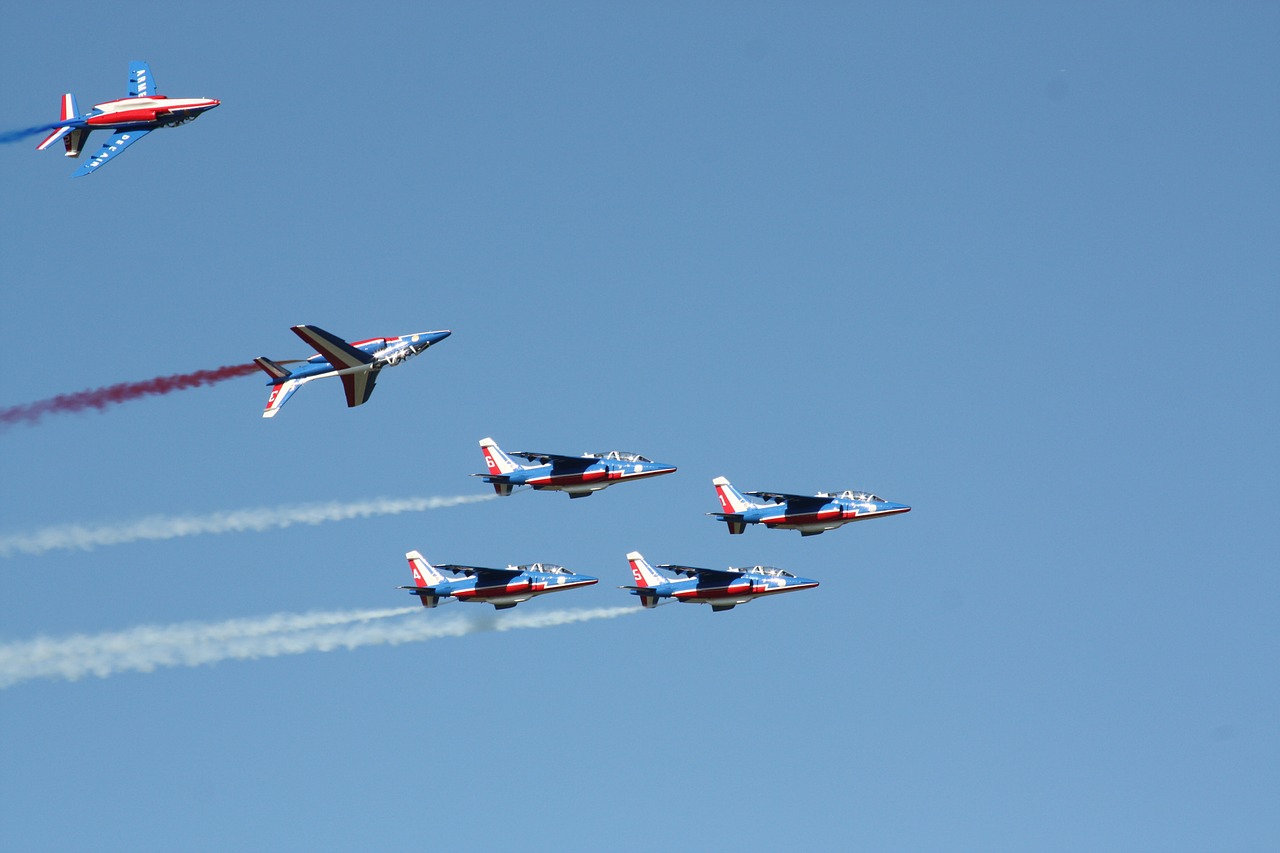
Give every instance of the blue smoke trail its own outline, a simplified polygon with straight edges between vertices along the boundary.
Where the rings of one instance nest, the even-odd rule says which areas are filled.
[[[52,130],[60,126],[59,123],[42,125],[18,130],[0,132],[0,144],[8,144],[18,142],[23,140]]]

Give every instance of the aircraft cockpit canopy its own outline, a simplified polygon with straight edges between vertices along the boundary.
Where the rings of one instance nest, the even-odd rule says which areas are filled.
[[[876,495],[865,492],[850,490],[846,490],[836,493],[826,493],[829,495],[857,501],[863,501],[884,502],[884,499]]]
[[[556,574],[572,574],[569,570],[559,565],[548,563],[534,563],[523,565],[516,567],[522,571],[529,571]]]
[[[789,578],[796,578],[794,574],[780,568],[769,566],[755,566],[748,569],[738,570],[755,574],[761,574],[772,577]]]
[[[649,463],[651,460],[638,454],[615,450],[605,453],[587,455],[604,460],[630,462]]]

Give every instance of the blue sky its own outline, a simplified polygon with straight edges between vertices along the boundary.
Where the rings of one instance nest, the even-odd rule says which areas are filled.
[[[195,124],[155,133],[92,177],[71,181],[72,162],[27,142],[3,147],[4,407],[126,380],[308,353],[287,327],[306,322],[354,338],[449,327],[452,338],[382,379],[370,405],[347,411],[336,386],[308,385],[273,422],[258,417],[268,391],[257,377],[0,432],[0,537],[61,525],[375,498],[481,495],[479,437],[540,451],[631,450],[680,466],[678,474],[575,501],[548,493],[363,520],[0,558],[0,644],[167,624],[406,605],[404,551],[483,566],[547,559],[602,578],[597,587],[523,604],[514,614],[626,604],[627,550],[661,563],[781,565],[823,586],[720,614],[681,605],[583,624],[79,679],[25,681],[0,692],[0,845],[16,849],[497,849],[1268,850],[1280,845],[1274,801],[1280,759],[1275,441],[1280,11],[1266,4],[906,5],[759,4],[354,6],[232,3],[127,16],[89,4],[10,4],[1,13],[3,130],[51,121],[66,90],[83,106],[123,95],[129,60],[149,60],[163,93],[223,100]],[[707,517],[721,473],[743,488],[795,491],[859,487],[914,506],[910,515],[811,537],[757,529],[735,538]],[[412,618],[480,614],[456,604]]]

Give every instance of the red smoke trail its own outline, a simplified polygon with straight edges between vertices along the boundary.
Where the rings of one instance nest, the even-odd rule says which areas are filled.
[[[248,375],[260,369],[251,363],[156,378],[137,382],[115,384],[97,389],[61,395],[45,400],[0,410],[0,428],[22,421],[33,424],[46,414],[81,411],[90,408],[101,410],[111,404],[121,403],[149,395],[164,395],[178,390],[212,384],[236,377]]]

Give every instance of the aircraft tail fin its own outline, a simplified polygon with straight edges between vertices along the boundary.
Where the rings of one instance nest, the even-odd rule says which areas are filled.
[[[404,586],[398,588],[407,590],[419,596],[424,607],[437,607],[441,597],[434,589],[446,580],[444,576],[434,567],[417,551],[410,551],[405,555],[411,569],[414,581],[414,587]]]
[[[503,451],[492,438],[486,437],[479,442],[486,461],[489,475],[505,475],[517,470],[522,467]]]
[[[626,555],[637,587],[642,588],[649,588],[656,587],[666,582],[665,578],[654,569],[639,552],[632,551]]]
[[[727,478],[721,476],[714,479],[713,484],[725,514],[739,514],[755,505],[744,497],[730,482]]]
[[[437,586],[445,581],[444,575],[427,561],[419,551],[408,551],[405,556],[409,563],[414,578],[415,588],[427,588]]]
[[[278,384],[278,381],[286,379],[291,375],[291,371],[265,357],[259,357],[252,360]]]

